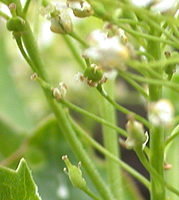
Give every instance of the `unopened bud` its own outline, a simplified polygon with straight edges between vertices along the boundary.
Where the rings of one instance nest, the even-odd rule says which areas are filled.
[[[68,169],[68,175],[71,182],[73,186],[83,190],[86,189],[86,182],[82,175],[82,171],[80,169],[78,165],[78,167],[74,165],[72,165],[72,164],[68,158],[66,154],[65,156],[62,156],[62,159],[65,163]]]
[[[52,89],[52,93],[55,98],[55,99],[60,100],[64,98],[67,92],[67,87],[64,83],[60,82],[62,83],[59,83],[59,87],[54,88]]]
[[[132,119],[128,121],[126,127],[128,134],[128,135],[127,139],[125,143],[126,143],[126,147],[129,149],[130,149],[134,148],[139,147],[143,148],[143,144],[146,142],[147,138],[147,137],[145,133],[143,125],[139,122]]]
[[[55,12],[51,13],[51,28],[50,26],[51,31],[55,33],[64,34],[71,33],[73,28],[72,27],[72,23],[71,18],[68,12],[68,9],[64,9],[58,12],[54,11]]]
[[[90,4],[87,2],[83,0],[67,0],[68,7],[72,9],[75,16],[78,17],[82,18],[85,17],[91,16],[93,13],[93,9],[92,9]]]
[[[8,20],[6,25],[8,30],[10,31],[17,32],[23,32],[25,29],[25,20],[18,16],[14,17],[12,17],[12,18]]]

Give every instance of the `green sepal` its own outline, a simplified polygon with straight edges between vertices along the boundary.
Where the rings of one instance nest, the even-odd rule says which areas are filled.
[[[92,80],[94,82],[98,82],[102,79],[103,75],[102,70],[97,69],[99,70],[97,70],[93,67],[88,67],[84,72],[84,78],[85,76],[88,80]]]

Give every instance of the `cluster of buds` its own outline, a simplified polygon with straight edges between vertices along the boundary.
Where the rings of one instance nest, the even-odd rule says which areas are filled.
[[[45,15],[50,12],[50,16],[48,16],[51,22],[51,26],[50,28],[52,32],[60,34],[67,34],[72,32],[73,30],[72,17],[74,17],[74,15],[81,18],[83,17],[87,17],[93,14],[93,11],[90,4],[84,0],[67,0],[67,2],[57,2],[55,6],[51,5],[50,4],[43,9],[41,11],[42,14]]]
[[[64,98],[66,95],[67,91],[67,87],[62,81],[60,84],[59,82],[59,86],[55,88],[52,89],[52,92],[53,96],[56,100],[60,100]]]
[[[93,10],[91,6],[87,1],[83,0],[67,0],[67,4],[69,8],[71,8],[73,12],[76,17],[80,17],[81,18],[91,16],[93,14]]]
[[[93,60],[93,61],[97,63],[101,66],[105,68],[115,68],[123,65],[123,64],[129,57],[129,51],[128,47],[121,42],[121,38],[117,35],[111,36],[113,37],[108,36],[108,33],[104,31],[98,30],[94,30],[89,36],[88,40],[90,44],[90,47],[85,50],[83,55],[84,55],[85,58],[89,58]]]
[[[79,80],[85,82],[91,87],[96,87],[101,84],[105,83],[107,80],[106,76],[103,73],[102,68],[94,64],[93,63],[90,67],[86,68],[83,74],[82,73],[78,73],[76,76],[77,80]]]
[[[70,11],[66,8],[62,9],[58,9],[60,10],[55,9],[54,11],[50,13],[51,27],[50,26],[51,31],[55,33],[64,34],[71,33],[73,30],[72,22],[69,12]]]
[[[67,167],[67,169],[65,167],[64,170],[68,175],[71,182],[73,186],[82,190],[86,190],[87,186],[86,187],[86,182],[82,175],[82,172],[80,168],[81,166],[81,162],[78,163],[78,167],[74,165],[72,165],[72,164],[68,158],[68,156],[66,156],[68,155],[62,156],[62,159],[65,163]],[[68,169],[68,171],[66,170]]]
[[[148,113],[149,120],[153,125],[158,126],[170,127],[173,121],[174,111],[173,107],[170,101],[169,101],[165,99],[158,100],[160,101],[150,103],[148,109],[149,115]]]
[[[127,141],[126,139],[125,144],[125,146],[129,149],[134,149],[139,147],[140,148],[144,149],[146,144],[148,141],[148,136],[147,132],[144,131],[144,129],[143,125],[139,122],[135,120],[131,119],[127,122],[126,128],[128,133]]]

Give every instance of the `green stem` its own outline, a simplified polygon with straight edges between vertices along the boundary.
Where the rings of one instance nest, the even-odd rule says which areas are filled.
[[[87,48],[88,46],[88,44],[82,39],[74,32],[70,33],[69,34],[69,35],[80,43],[83,47]]]
[[[102,200],[94,194],[87,188],[82,190],[84,191],[84,192],[93,199],[96,200]]]
[[[139,115],[129,110],[115,102],[106,92],[102,86],[98,86],[97,90],[98,88],[98,90],[105,99],[112,104],[115,108],[121,112],[125,113],[125,114],[133,116],[133,117],[143,123],[145,126],[150,127],[150,125],[148,121]]]
[[[156,177],[155,174],[151,173],[151,200],[161,200],[161,199],[165,200],[165,193],[164,174],[164,132],[162,128],[160,127],[153,127],[152,131],[151,129],[150,144],[150,164],[161,177],[163,181],[159,185],[156,181]]]
[[[73,55],[77,62],[82,68],[83,69],[87,68],[86,67],[86,65],[83,60],[81,56],[80,56],[78,51],[76,47],[68,36],[63,36],[64,39],[66,43],[71,51],[72,55]]]
[[[5,12],[0,11],[0,17],[4,18],[5,20],[9,20],[11,18],[9,16],[4,13]]]
[[[26,0],[25,5],[23,9],[23,14],[26,16],[29,6],[31,2],[31,0]]]
[[[150,187],[150,182],[138,172],[121,160],[103,147],[93,139],[76,123],[71,119],[71,121],[75,130],[82,136],[94,147],[99,151],[110,158],[112,160],[118,164],[125,170],[128,172],[138,180],[145,186],[149,189]]]
[[[159,95],[159,96],[161,95],[159,91],[157,90],[160,88],[156,87],[157,85],[160,86],[164,86],[172,89],[178,92],[179,92],[179,85],[176,83],[171,82],[166,80],[158,80],[156,79],[143,77],[138,75],[127,72],[128,73],[122,72],[127,75],[129,76],[127,77],[129,77],[140,82],[147,83],[149,83],[152,87],[153,88],[154,88],[154,92],[153,89],[152,88],[151,90],[153,95],[151,98],[153,99]],[[155,90],[155,94],[153,94],[154,93]]]
[[[69,122],[63,108],[56,103],[52,98],[52,95],[50,91],[45,88],[41,85],[49,104],[55,115],[58,121],[59,126],[60,130],[64,135],[69,143],[72,149],[75,153],[79,160],[81,160],[89,176],[93,182],[96,188],[102,197],[106,200],[113,199],[113,197],[110,191],[104,183],[92,162],[89,158],[81,143],[78,139]],[[22,37],[24,44],[24,46],[28,55],[33,62],[35,69],[38,74],[43,80],[47,81],[48,79],[45,72],[44,71],[44,65],[40,55],[33,35],[30,27],[27,21],[26,22],[25,31],[23,32]],[[16,8],[20,16],[22,16],[22,11],[20,1],[16,0],[15,3],[20,6]]]
[[[107,121],[100,117],[96,116],[96,115],[85,110],[65,100],[61,100],[60,103],[64,104],[67,107],[75,111],[87,116],[96,121],[104,125],[113,129],[119,133],[124,136],[127,136],[127,132],[119,127],[118,127],[115,125]]]
[[[173,142],[175,138],[179,135],[179,125],[177,125],[171,133],[171,134],[167,139],[165,143],[165,147],[166,149],[168,145],[172,143],[170,142]]]
[[[143,88],[137,83],[133,80],[129,78],[127,74],[125,74],[119,73],[119,77],[120,76],[124,79],[130,84],[138,91],[139,91],[139,93],[143,95],[147,100],[149,97],[145,90],[143,89],[145,88]]]
[[[106,158],[106,169],[108,181],[112,191],[117,200],[123,199],[123,188],[121,172],[120,168],[111,158],[107,157]],[[115,156],[118,157],[119,157],[119,149],[118,136],[115,130],[105,126],[102,127],[103,131],[103,135],[104,147]],[[100,105],[100,112],[102,117],[107,121],[113,124],[116,124],[116,115],[114,107],[105,99],[102,97],[101,96]],[[106,89],[113,97],[114,91],[114,79],[106,84],[105,85]]]

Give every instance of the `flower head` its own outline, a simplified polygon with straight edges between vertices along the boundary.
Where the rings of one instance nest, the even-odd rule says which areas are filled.
[[[108,37],[106,33],[98,30],[96,31],[91,33],[89,41],[93,44],[90,47],[84,51],[84,57],[90,58],[91,59],[95,62],[97,62],[100,66],[105,67],[116,67],[118,66],[126,60],[129,56],[129,52],[127,47],[122,44],[119,37],[118,36]]]
[[[173,120],[174,110],[172,105],[171,102],[165,99],[162,99],[157,102],[152,102],[154,103],[149,104],[149,119],[152,124],[157,126],[161,126],[162,125],[168,127],[166,126],[170,126]]]

